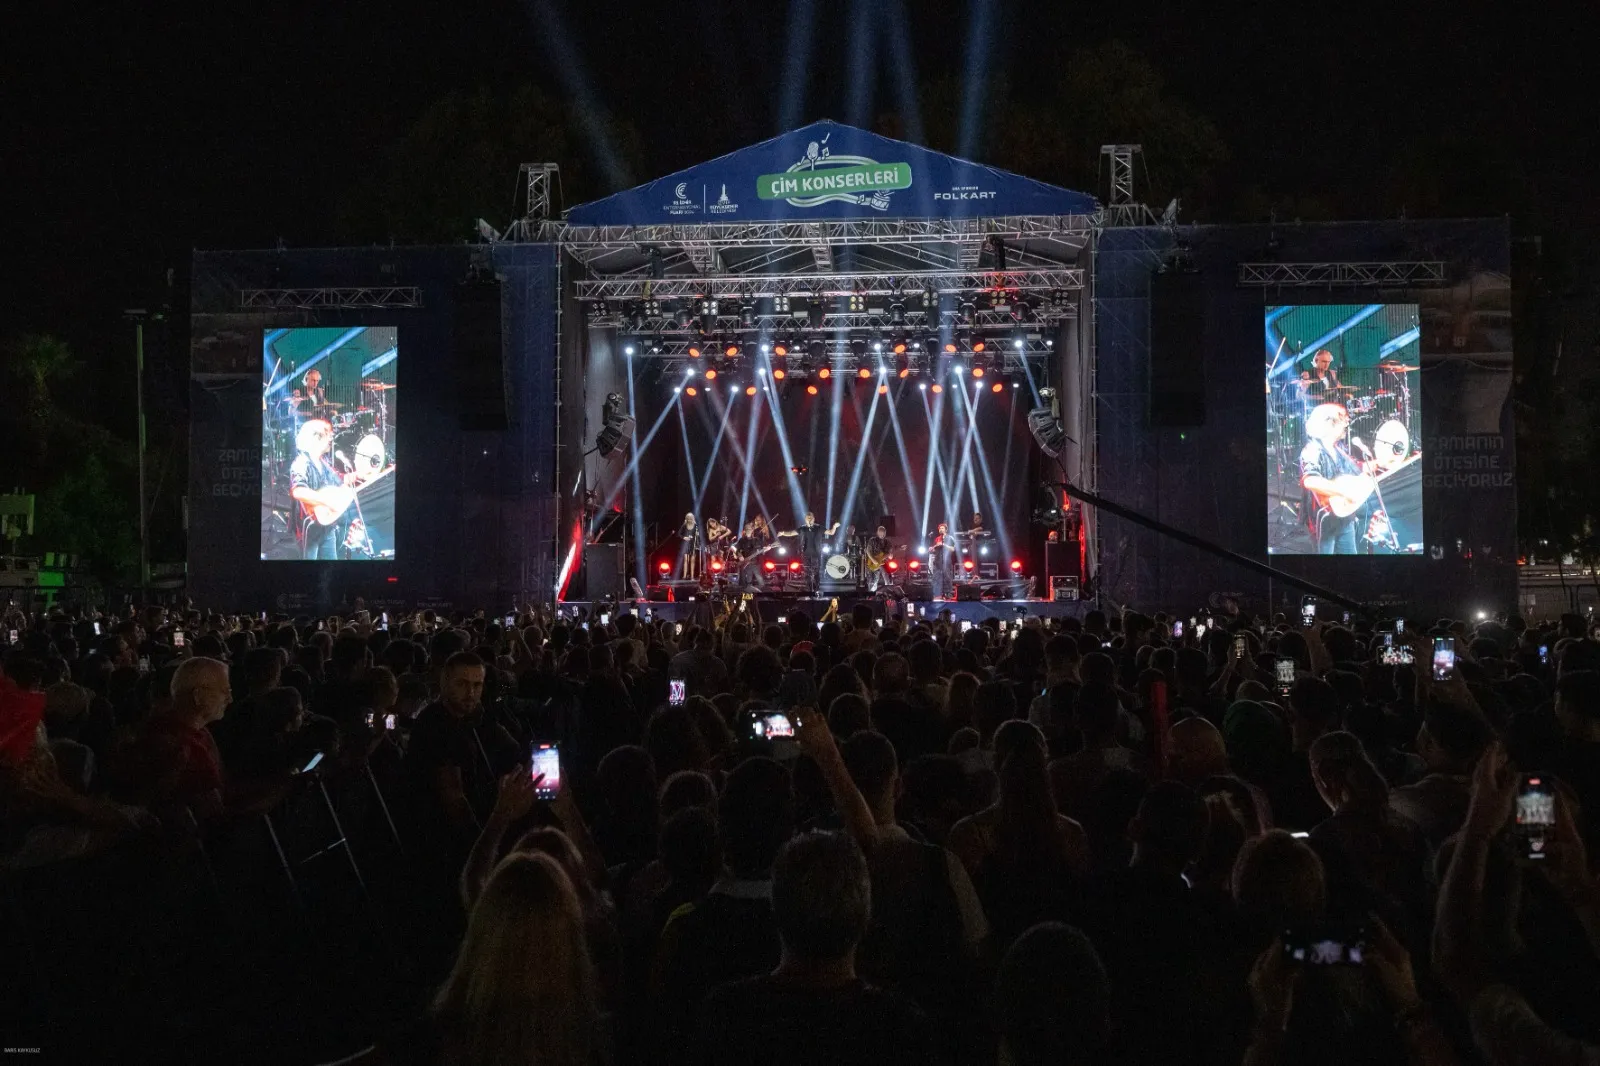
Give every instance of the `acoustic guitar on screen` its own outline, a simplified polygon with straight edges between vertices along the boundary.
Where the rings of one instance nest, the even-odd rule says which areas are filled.
[[[358,494],[394,472],[396,465],[390,465],[367,480],[353,485],[330,486],[319,491],[325,502],[307,503],[310,516],[318,525],[328,526],[337,522],[355,501]]]
[[[1330,479],[1333,492],[1313,492],[1319,503],[1339,518],[1347,518],[1357,512],[1367,501],[1382,481],[1419,460],[1421,456],[1413,456],[1388,469],[1378,468],[1382,471],[1376,475],[1362,474],[1343,475]]]

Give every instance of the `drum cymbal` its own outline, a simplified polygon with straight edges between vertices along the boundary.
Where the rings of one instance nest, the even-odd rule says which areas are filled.
[[[372,390],[377,391],[395,389],[399,386],[393,383],[385,383],[374,380],[362,381],[361,388],[365,390]]]
[[[312,406],[313,410],[337,409],[344,406],[344,404],[333,402],[325,402],[325,403]]]
[[[1410,366],[1401,364],[1387,363],[1379,363],[1377,369],[1390,372],[1415,372],[1420,371],[1420,366]]]

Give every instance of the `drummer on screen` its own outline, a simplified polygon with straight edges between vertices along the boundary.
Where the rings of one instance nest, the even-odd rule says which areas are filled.
[[[1300,379],[1310,400],[1317,402],[1336,398],[1341,387],[1337,374],[1332,368],[1333,356],[1330,350],[1324,348],[1317,351],[1312,358],[1312,369],[1301,373]]]

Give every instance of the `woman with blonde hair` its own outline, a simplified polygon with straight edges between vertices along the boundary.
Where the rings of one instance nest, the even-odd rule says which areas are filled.
[[[537,1064],[541,1066],[587,1066],[596,1061],[598,1009],[594,974],[586,944],[584,916],[579,898],[562,866],[547,853],[516,853],[496,867],[472,912],[455,966],[434,999],[430,1013],[440,1041],[440,1062],[478,1066]]]
[[[559,862],[548,854],[519,852],[507,857],[493,871],[471,911],[466,932],[451,972],[436,994],[425,1017],[396,1036],[334,1066],[591,1066],[604,1061],[595,979],[586,943],[583,911],[577,894]]]

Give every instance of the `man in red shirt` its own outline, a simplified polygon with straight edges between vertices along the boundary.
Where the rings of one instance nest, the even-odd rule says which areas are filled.
[[[180,663],[172,679],[170,709],[147,722],[138,744],[133,783],[143,801],[155,811],[169,811],[177,807],[189,807],[201,822],[222,812],[222,761],[207,725],[222,718],[231,697],[227,668],[221,661],[197,656]]]

